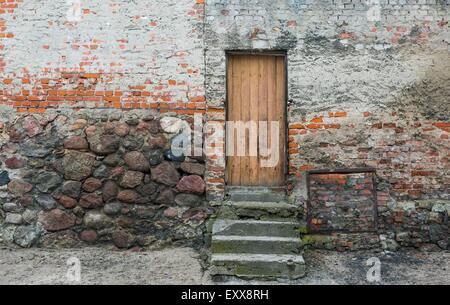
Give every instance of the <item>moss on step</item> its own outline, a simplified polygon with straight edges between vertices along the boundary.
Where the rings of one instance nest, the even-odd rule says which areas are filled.
[[[308,228],[306,227],[308,226],[299,226],[298,231],[300,234],[308,234],[309,232]]]
[[[304,245],[310,245],[325,244],[330,243],[333,241],[333,237],[331,236],[321,235],[316,234],[312,235],[306,235],[302,236],[302,241]]]

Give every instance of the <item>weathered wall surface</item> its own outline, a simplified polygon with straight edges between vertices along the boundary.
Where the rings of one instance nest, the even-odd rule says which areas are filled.
[[[308,235],[303,236],[302,240],[306,245],[325,249],[350,250],[374,248],[382,248],[388,250],[396,250],[401,246],[417,247],[428,251],[448,248],[450,237],[448,233],[449,228],[448,217],[450,209],[450,204],[448,200],[419,200],[388,202],[386,194],[382,192],[373,192],[377,186],[374,174],[369,172],[349,173],[313,173],[309,174],[309,202],[307,210]]]
[[[191,0],[157,2],[153,1],[44,1],[9,1],[1,3],[2,34],[0,40],[1,47],[0,51],[2,79],[1,98],[0,104],[14,107],[20,112],[41,112],[54,108],[118,108],[122,109],[139,108],[150,108],[187,110],[204,109],[203,48],[202,32],[203,24],[203,5]],[[70,3],[81,3],[80,9]]]
[[[299,1],[207,1],[205,37],[206,41],[206,82],[208,104],[220,107],[225,106],[225,50],[288,50],[289,103],[288,107],[290,175],[295,190],[298,179],[305,170],[320,168],[374,166],[379,176],[396,199],[449,198],[449,156],[450,69],[450,4],[444,1]]]
[[[373,173],[366,172],[346,174],[336,173],[310,174],[309,193],[308,220],[310,229],[314,231],[334,231],[357,232],[372,231],[376,230],[377,215],[376,214],[376,196],[374,190]]]
[[[206,58],[206,92],[208,105],[220,108],[226,108],[225,74],[226,64],[224,53],[228,50],[287,50],[288,61],[289,178],[292,202],[304,202],[304,171],[319,168],[375,167],[377,172],[379,231],[392,233],[380,237],[375,234],[350,234],[340,233],[316,239],[310,238],[311,245],[333,249],[352,249],[382,244],[388,248],[398,244],[418,246],[422,243],[434,243],[445,249],[448,243],[448,215],[448,203],[439,199],[450,199],[449,154],[450,72],[450,3],[446,1],[395,0],[391,1],[356,1],[352,0],[318,1],[303,0],[287,1],[207,1],[205,34]],[[217,181],[224,169],[216,165],[214,175]],[[317,225],[326,219],[328,215],[315,220]],[[347,206],[345,199],[336,205]]]
[[[83,243],[112,242],[119,247],[147,246],[155,243],[176,242],[198,245],[202,243],[204,222],[210,212],[204,201],[204,160],[174,158],[169,148],[171,141],[184,125],[175,119],[169,119],[174,125],[167,131],[160,123],[160,114],[170,112],[191,123],[186,115],[205,112],[203,41],[203,3],[196,0],[156,1],[17,1],[0,2],[0,133],[0,203],[0,240],[24,246],[78,245]]]

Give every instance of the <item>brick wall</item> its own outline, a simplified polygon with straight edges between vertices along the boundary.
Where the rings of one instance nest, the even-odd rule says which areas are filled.
[[[404,109],[384,114],[368,112],[327,112],[312,118],[306,118],[300,122],[291,123],[289,133],[291,163],[290,164],[290,174],[299,176],[302,171],[320,167],[350,167],[367,166],[376,168],[379,179],[398,200],[436,198],[449,199],[449,165],[448,161],[449,153],[449,144],[448,135],[450,123],[424,117],[419,113]],[[311,155],[310,151],[316,152]]]
[[[374,190],[376,186],[373,179],[374,173],[356,172],[354,173],[322,173],[310,174],[309,179],[309,195],[308,218],[308,224],[311,231],[320,232],[340,231],[347,232],[374,232],[377,228],[376,224],[377,218],[377,199]]]
[[[190,0],[158,2],[150,1],[123,2],[119,1],[71,1],[82,5],[79,10],[67,1],[9,1],[2,1],[0,11],[1,25],[0,46],[1,72],[0,105],[9,106],[20,112],[42,113],[49,109],[70,108],[76,110],[85,108],[96,109],[118,108],[123,109],[145,109],[150,108],[187,113],[205,109],[203,66],[203,52],[202,29],[204,7],[201,1]]]

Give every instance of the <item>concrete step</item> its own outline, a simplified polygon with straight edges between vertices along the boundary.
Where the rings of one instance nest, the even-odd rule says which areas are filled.
[[[296,220],[300,207],[283,202],[240,201],[224,201],[221,206],[219,213],[219,218],[226,219],[242,219],[269,220],[276,220],[285,221]]]
[[[219,219],[214,222],[212,229],[213,235],[242,236],[255,236],[294,237],[298,237],[301,225],[299,222],[291,221],[272,221],[250,220],[241,220]]]
[[[212,240],[211,250],[213,254],[224,253],[241,253],[264,254],[298,254],[301,247],[301,242],[300,238],[284,237],[251,236],[235,236],[213,235]]]
[[[227,254],[212,254],[211,261],[212,266],[211,271],[214,276],[236,276],[248,279],[267,279],[278,278],[297,279],[306,275],[305,261],[301,255],[259,254]]]
[[[283,187],[259,187],[253,186],[249,187],[241,186],[236,186],[232,187],[227,187],[227,194],[230,200],[235,201],[247,201],[270,202],[277,202],[282,201],[286,199],[286,189]]]

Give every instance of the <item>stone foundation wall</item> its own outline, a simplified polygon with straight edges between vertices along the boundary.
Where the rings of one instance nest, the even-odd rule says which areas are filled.
[[[161,118],[148,112],[137,112],[125,113],[115,111],[102,113],[82,112],[75,115],[54,114],[14,116],[2,126],[0,142],[1,149],[0,156],[0,241],[9,243],[13,242],[23,247],[38,246],[76,246],[87,244],[113,242],[118,248],[142,247],[170,243],[198,246],[203,245],[204,222],[213,211],[205,202],[204,159],[200,157],[195,159],[175,155],[170,148],[185,124],[189,125],[192,120],[166,116]]]

